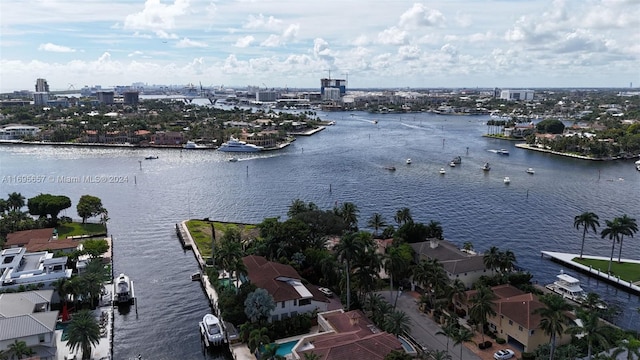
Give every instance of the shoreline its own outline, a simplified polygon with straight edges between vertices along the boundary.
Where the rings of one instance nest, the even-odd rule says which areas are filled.
[[[580,155],[560,152],[531,146],[527,144],[515,144],[515,147],[522,149],[535,151],[568,157],[584,160],[599,161],[609,161],[625,159],[622,157],[615,157],[597,158]]]

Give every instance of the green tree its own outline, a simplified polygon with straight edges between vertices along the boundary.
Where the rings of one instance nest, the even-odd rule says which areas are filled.
[[[25,206],[25,197],[20,193],[14,192],[10,194],[8,194],[8,200],[7,198],[6,204],[8,211],[18,211],[23,207]]]
[[[247,345],[252,353],[255,354],[258,349],[259,349],[261,345],[265,344],[269,344],[271,340],[267,334],[269,330],[265,327],[260,327],[262,328],[252,330],[249,334],[248,338]]]
[[[620,340],[617,344],[618,348],[613,352],[612,357],[615,359],[617,359],[619,355],[626,352],[627,356],[626,357],[627,360],[634,360],[634,354],[636,359],[640,359],[640,340],[630,336],[625,339]]]
[[[385,318],[383,330],[397,336],[410,331],[411,320],[406,313],[400,310],[394,310]]]
[[[334,208],[334,212],[342,218],[344,222],[351,231],[358,231],[358,215],[359,211],[358,207],[354,204],[350,202],[346,202],[341,205],[342,206]]]
[[[412,360],[413,358],[412,356],[403,351],[399,350],[394,350],[385,355],[385,356],[383,360]]]
[[[470,342],[473,338],[473,332],[464,327],[460,327],[456,329],[456,330],[452,332],[451,336],[454,342],[454,346],[459,345],[460,349],[460,355],[459,359],[462,360],[463,344],[466,342]]]
[[[429,305],[431,308],[435,307],[435,301],[436,295],[441,293],[446,287],[449,282],[449,280],[441,263],[436,259],[422,259],[414,268],[414,279],[425,291],[428,295]]]
[[[609,327],[602,325],[599,317],[596,312],[588,311],[580,308],[577,312],[577,317],[581,320],[582,324],[580,325],[575,325],[567,328],[566,332],[575,336],[578,336],[586,340],[587,344],[587,358],[588,360],[592,359],[592,349],[594,344],[598,344],[604,347],[608,346],[607,335],[609,331]]]
[[[68,337],[68,341],[67,345],[71,351],[75,351],[79,349],[82,351],[82,359],[91,359],[92,347],[97,345],[100,340],[100,328],[97,320],[89,310],[82,310],[76,313],[75,313],[67,329]]]
[[[536,129],[541,133],[562,134],[564,130],[565,126],[560,120],[554,119],[545,119],[536,124]]]
[[[82,218],[82,223],[84,224],[87,218],[93,217],[102,214],[104,210],[101,199],[97,197],[89,195],[82,195],[80,198],[76,207],[78,215]]]
[[[271,311],[275,309],[275,303],[273,298],[266,289],[259,288],[248,295],[244,303],[245,307],[245,313],[252,322],[257,322],[261,323],[265,321],[269,318]]]
[[[539,327],[550,337],[550,350],[549,359],[553,360],[556,346],[556,338],[564,333],[566,327],[572,322],[568,314],[573,308],[573,307],[564,300],[562,296],[551,293],[540,296],[540,300],[544,305],[544,307],[538,308],[532,312],[541,316],[541,319]]]
[[[452,318],[447,318],[447,320],[442,328],[443,329],[438,331],[434,334],[437,335],[442,335],[446,337],[447,338],[446,347],[446,352],[448,355],[449,351],[449,341],[457,330],[459,326],[460,325],[450,320]]]
[[[394,278],[399,279],[407,274],[413,258],[412,249],[408,244],[402,243],[395,243],[386,248],[383,262],[385,270],[389,276],[390,282],[390,294],[391,296],[394,288]],[[394,303],[394,309],[395,307],[395,301]]]
[[[496,297],[490,288],[482,286],[477,289],[476,294],[471,299],[472,306],[469,310],[470,317],[475,321],[480,324],[482,337],[482,341],[484,342],[484,328],[487,322],[487,317],[496,315],[493,302],[496,298]]]
[[[443,231],[442,227],[440,223],[432,220],[428,223],[426,227],[427,233],[427,238],[432,238],[441,240],[444,239],[443,235]]]
[[[14,342],[8,345],[9,352],[13,353],[14,354],[12,355],[17,357],[17,359],[22,359],[24,355],[29,356],[33,355],[36,353],[31,348],[27,346],[26,342],[22,341],[20,341],[16,339]]]
[[[601,232],[601,238],[608,237],[612,244],[611,254],[607,272],[610,274],[611,272],[611,267],[613,260],[614,251],[616,242],[619,242],[619,239],[624,230],[619,218],[615,218],[611,221],[605,219],[606,227]]]
[[[83,247],[83,251],[88,254],[93,258],[96,258],[107,252],[109,250],[109,246],[108,242],[104,239],[88,239],[82,242]]]
[[[618,218],[621,226],[621,231],[619,239],[620,244],[619,251],[618,263],[622,262],[621,261],[621,256],[623,241],[625,235],[627,236],[634,237],[634,234],[638,232],[638,228],[637,224],[636,219],[628,217],[625,213],[624,215]]]
[[[429,358],[433,360],[451,360],[452,358],[448,351],[436,350],[429,350],[427,353]]]
[[[70,207],[71,207],[71,201],[69,197],[61,195],[41,194],[29,199],[28,198],[27,206],[31,215],[43,217],[51,216],[52,225],[57,225],[57,219],[59,212]]]
[[[580,257],[582,260],[584,246],[586,234],[590,228],[594,233],[598,233],[596,227],[600,227],[599,220],[599,216],[592,212],[583,212],[582,214],[575,216],[574,221],[574,227],[579,230],[580,226],[583,228],[583,232],[582,243],[580,253]]]
[[[321,360],[321,357],[311,351],[307,352],[304,352],[303,355],[303,359],[306,360]]]
[[[395,213],[394,220],[399,224],[397,225],[406,224],[414,221],[413,220],[413,219],[409,208],[406,207],[401,209],[397,210],[396,215]]]
[[[379,213],[376,212],[371,216],[367,223],[367,226],[374,229],[374,236],[378,237],[378,231],[383,228],[387,226],[383,216]]]
[[[483,260],[485,267],[493,271],[494,271],[500,267],[500,253],[499,249],[495,246],[492,246],[483,256]]]
[[[341,237],[340,241],[335,248],[336,256],[345,263],[346,288],[346,310],[349,311],[351,303],[351,286],[350,281],[352,269],[352,261],[364,251],[364,243],[362,239],[363,235],[359,233],[346,233]]]

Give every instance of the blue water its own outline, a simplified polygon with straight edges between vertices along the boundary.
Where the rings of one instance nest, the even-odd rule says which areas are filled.
[[[390,224],[397,209],[409,207],[415,221],[426,223],[434,219],[442,224],[446,238],[460,245],[469,240],[479,252],[494,246],[515,251],[520,266],[531,272],[539,283],[551,283],[562,266],[540,257],[540,250],[579,252],[582,233],[573,227],[573,216],[590,210],[600,216],[601,221],[625,214],[640,219],[640,173],[633,168],[633,161],[591,162],[517,149],[512,142],[483,138],[487,117],[461,117],[426,114],[402,114],[374,115],[356,112],[353,117],[345,113],[319,113],[322,120],[335,120],[337,124],[310,137],[301,137],[283,151],[254,154],[238,154],[239,162],[228,162],[228,154],[209,151],[119,149],[6,145],[0,146],[0,171],[2,176],[41,175],[48,179],[41,184],[0,182],[0,197],[15,191],[29,198],[41,193],[61,194],[71,197],[73,207],[60,214],[77,218],[75,207],[80,196],[88,194],[100,197],[109,212],[109,232],[114,236],[114,273],[127,273],[135,281],[138,311],[115,317],[114,358],[129,358],[141,353],[145,358],[166,359],[202,357],[197,324],[210,309],[198,282],[191,282],[190,275],[198,269],[193,254],[182,250],[174,232],[174,224],[188,218],[204,218],[251,223],[261,222],[265,217],[279,216],[284,219],[292,200],[299,198],[325,209],[349,200],[358,206],[361,227],[374,212],[380,212]],[[640,306],[638,298],[574,272],[588,291],[595,291],[608,301],[621,304],[631,315],[617,321],[624,327],[640,328],[636,308]],[[593,234],[587,234],[585,254],[610,255],[610,243]],[[54,180],[58,177],[104,176],[121,177],[121,183],[64,183]],[[625,238],[624,256],[640,260],[640,247]],[[458,154],[463,158],[460,166],[449,168],[447,163]],[[511,156],[501,156],[489,150],[508,148]],[[480,168],[485,161],[491,162],[492,170],[485,174]],[[159,160],[143,161],[148,155],[159,155]],[[524,172],[529,167],[535,168],[535,176]],[[392,173],[383,167],[392,165],[398,169]],[[508,186],[502,182],[506,175],[512,179]],[[437,174],[441,166],[446,168],[446,175]],[[404,164],[407,157],[412,159],[412,165]]]
[[[276,355],[285,356],[291,353],[294,346],[297,344],[298,340],[295,340],[287,342],[283,343],[280,343],[278,348],[276,352]]]

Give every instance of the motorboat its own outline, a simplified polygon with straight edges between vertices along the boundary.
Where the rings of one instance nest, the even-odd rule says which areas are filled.
[[[409,157],[406,161],[407,166],[408,165],[412,163],[412,161]]]
[[[396,170],[395,166],[386,166],[385,169],[391,171],[396,171]]]
[[[189,150],[199,150],[214,149],[215,147],[208,145],[203,144],[199,144],[193,141],[187,141],[187,143],[183,145],[183,148]]]
[[[455,167],[456,165],[457,164],[453,161],[452,160],[449,164],[450,167]]]
[[[202,322],[199,323],[200,330],[206,345],[213,346],[217,346],[221,345],[227,341],[224,334],[224,330],[218,318],[212,314],[206,314],[203,318]]]
[[[122,273],[114,280],[114,291],[115,289],[114,302],[118,305],[125,305],[133,303],[135,298],[134,295],[133,284],[127,275]]]
[[[148,156],[144,158],[146,159],[144,160],[150,160],[157,159],[160,157],[156,156]]]
[[[221,145],[218,149],[219,151],[228,152],[258,152],[264,149],[263,147],[252,144],[249,144],[243,141],[238,140],[232,136],[229,140]]]
[[[507,177],[504,177],[503,182],[506,184],[510,184],[510,179],[507,175]]]
[[[191,280],[194,281],[200,281],[202,277],[202,274],[200,272],[196,272],[191,275]]]
[[[442,167],[439,171],[440,174],[443,175],[446,173],[445,169],[443,168]]]
[[[237,162],[238,160],[238,158],[234,157],[231,158],[227,161],[232,162]]]
[[[488,162],[484,162],[486,163],[480,168],[484,171],[490,171],[491,168],[489,163]]]
[[[586,298],[586,294],[580,285],[580,281],[576,278],[565,273],[562,271],[556,276],[556,280],[551,284],[546,285],[545,287],[550,290],[560,295],[564,298],[572,301],[579,304],[582,304]]]
[[[457,156],[450,162],[457,165],[461,164],[461,160],[462,161],[460,156]]]
[[[506,149],[499,149],[501,150],[497,150],[497,153],[501,155],[509,155],[509,151]]]
[[[531,174],[535,174],[535,172],[533,168],[528,168],[526,171],[525,169],[526,173]]]

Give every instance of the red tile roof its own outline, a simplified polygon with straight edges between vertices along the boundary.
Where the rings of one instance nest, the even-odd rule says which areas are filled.
[[[300,280],[301,278],[295,269],[289,265],[282,264],[275,262],[271,262],[260,256],[250,255],[242,259],[247,269],[247,275],[251,283],[268,291],[274,299],[274,301],[279,302],[301,298],[300,294],[296,291],[294,287],[284,281],[276,280],[278,278],[287,278]]]
[[[25,230],[7,234],[7,240],[5,243],[5,248],[13,247],[18,246],[24,246],[28,244],[31,240],[40,240],[49,241],[52,237],[54,228],[46,228],[42,229]]]

